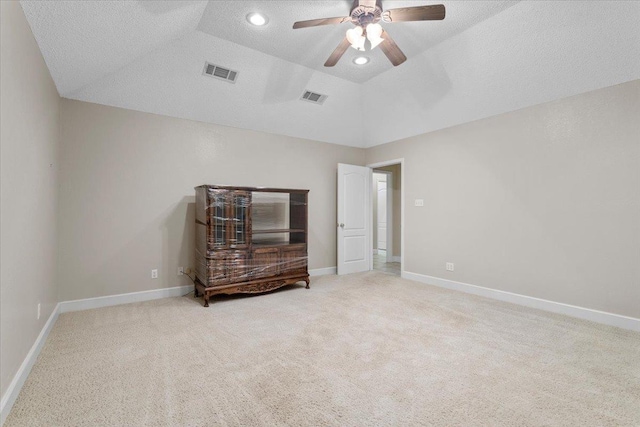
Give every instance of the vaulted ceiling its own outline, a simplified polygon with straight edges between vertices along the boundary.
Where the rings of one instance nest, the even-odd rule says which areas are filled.
[[[446,20],[438,21],[382,24],[409,58],[404,64],[394,68],[379,49],[364,53],[371,61],[362,67],[351,62],[357,52],[350,48],[335,68],[325,68],[323,64],[351,24],[292,30],[293,21],[350,14],[351,1],[207,1],[25,1],[21,3],[57,87],[63,97],[147,112],[353,146],[372,146],[640,78],[640,1],[439,1],[447,7]],[[202,75],[205,61],[239,71],[238,80],[233,84]],[[383,0],[384,9],[437,3],[432,1]],[[322,106],[299,100],[306,89],[329,96]],[[262,27],[251,26],[245,18],[252,11],[268,16],[268,24]]]

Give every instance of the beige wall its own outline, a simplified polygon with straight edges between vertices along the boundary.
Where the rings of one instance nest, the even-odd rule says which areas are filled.
[[[0,29],[0,110],[1,203],[0,224],[1,247],[0,314],[0,389],[3,397],[17,371],[57,303],[56,274],[56,234],[59,97],[19,3],[2,1],[0,5],[1,22]],[[37,320],[37,303],[41,302],[41,318]]]
[[[405,161],[405,270],[409,271],[584,307],[640,318],[640,80],[600,90],[368,149],[367,164],[403,157]],[[455,272],[445,272],[445,262],[455,262]],[[415,198],[425,199],[425,207],[413,207]]]
[[[409,271],[640,318],[640,266],[640,228],[639,130],[633,114],[638,110],[638,81],[372,148],[366,151],[366,163],[405,158],[406,223],[405,269]],[[337,163],[365,164],[363,150],[165,117],[67,100],[62,101],[62,151],[60,214],[60,266],[61,301],[188,284],[188,279],[176,277],[177,266],[193,266],[193,185],[208,183],[310,188],[310,268],[335,266],[335,171]],[[400,253],[399,233],[394,233],[394,256]],[[150,280],[150,269],[160,268],[160,279]],[[425,198],[424,208],[413,207],[414,198]],[[444,262],[455,262],[455,272],[445,272]],[[400,199],[400,182],[397,178],[395,196]],[[400,221],[400,211],[393,218]]]
[[[64,99],[61,104],[61,163],[59,280],[61,285],[61,301],[169,287],[189,284],[189,278],[177,276],[177,266],[193,267],[194,251],[194,187],[201,184],[219,184],[309,189],[309,267],[313,269],[336,266],[336,172],[338,162],[364,165],[364,150],[360,149],[137,112]],[[149,271],[154,268],[159,268],[159,279],[151,279]]]

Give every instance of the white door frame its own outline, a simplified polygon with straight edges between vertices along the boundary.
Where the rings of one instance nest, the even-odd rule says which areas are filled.
[[[397,164],[401,164],[401,207],[400,205],[401,215],[400,233],[401,243],[401,252],[400,256],[401,268],[401,274],[404,274],[405,244],[405,174],[404,158],[389,160],[366,165],[373,171],[373,169]],[[370,240],[371,244],[369,253],[373,254],[373,228],[370,231]],[[370,198],[371,203],[370,216],[370,224],[373,222],[373,197]],[[370,270],[373,270],[373,257],[371,257]],[[387,193],[387,197],[389,197],[389,184],[388,182]],[[390,252],[391,251],[387,251],[388,257]],[[389,202],[386,207],[389,208]],[[394,227],[386,227],[390,229]],[[393,242],[391,239],[391,246]],[[390,217],[388,214],[388,220]]]
[[[386,258],[386,262],[393,262],[393,186],[393,173],[389,171],[377,171],[372,169],[373,173],[383,174],[386,175],[386,224],[387,222],[386,231],[386,239],[387,243]],[[375,190],[372,186],[372,191],[377,191],[377,187]],[[378,224],[371,224],[377,228]],[[372,208],[377,210],[377,205]],[[391,249],[389,251],[389,245],[391,245]],[[371,199],[373,204],[373,196]],[[373,246],[373,239],[372,244]]]

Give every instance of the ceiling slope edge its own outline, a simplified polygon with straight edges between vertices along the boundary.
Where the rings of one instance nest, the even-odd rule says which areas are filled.
[[[51,2],[20,0],[21,5],[31,29],[60,95],[65,96],[122,67],[149,52],[196,29],[208,2],[203,0],[150,2],[137,1],[119,2]],[[83,23],[79,28],[77,22]]]
[[[590,2],[554,2],[554,8],[545,7],[546,2],[522,2],[421,54],[395,74],[385,73],[364,84],[362,108],[365,117],[375,116],[381,104],[386,106],[384,120],[370,121],[364,132],[365,146],[371,147],[580,94],[634,80],[640,79],[640,55],[629,55],[640,47],[640,2],[607,2],[608,12],[605,18]],[[527,21],[530,16],[538,16],[535,22]],[[400,84],[407,81],[413,84],[407,85]]]
[[[174,117],[355,147],[363,147],[361,110],[362,86],[210,35],[196,30],[140,57],[123,67],[70,94],[66,98]],[[202,75],[205,61],[240,72],[234,84]],[[329,96],[322,106],[299,100],[306,89]]]

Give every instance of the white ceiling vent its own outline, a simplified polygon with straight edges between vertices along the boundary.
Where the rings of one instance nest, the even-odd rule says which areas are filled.
[[[306,101],[316,104],[323,104],[326,99],[329,96],[320,94],[307,90],[305,90],[302,95],[300,99]]]
[[[206,62],[205,63],[203,74],[211,77],[227,81],[231,83],[235,83],[237,79],[238,72]]]

